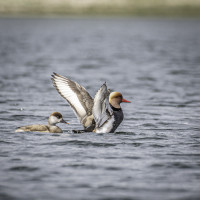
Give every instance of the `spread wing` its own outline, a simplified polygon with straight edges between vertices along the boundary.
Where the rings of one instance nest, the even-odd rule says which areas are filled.
[[[96,94],[94,99],[93,114],[96,125],[96,129],[97,128],[101,127],[104,123],[110,119],[113,114],[112,108],[111,107],[109,103],[109,95],[110,93],[107,88],[106,83],[104,83],[101,87]]]
[[[93,104],[93,100],[92,98],[86,90],[86,89],[77,83],[67,78],[62,76],[55,73],[52,75],[52,79],[54,87],[56,88],[58,92],[63,98],[67,100],[67,101],[73,109],[76,115],[82,124],[82,120],[87,116],[90,116],[92,113]]]

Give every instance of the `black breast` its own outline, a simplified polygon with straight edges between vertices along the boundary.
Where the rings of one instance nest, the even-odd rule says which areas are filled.
[[[121,123],[123,120],[123,116],[124,118],[123,113],[123,112],[121,108],[114,108],[112,105],[111,107],[114,113],[114,117],[115,121],[113,126],[113,130],[112,128],[111,132],[114,132]]]

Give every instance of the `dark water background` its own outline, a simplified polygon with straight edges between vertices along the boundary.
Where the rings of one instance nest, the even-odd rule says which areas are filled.
[[[0,19],[0,168],[0,199],[36,200],[92,199],[110,199],[165,200],[200,199],[200,20],[190,19],[165,19],[125,18],[77,19]],[[71,109],[53,87],[50,78],[52,72],[56,72],[75,80],[86,88],[93,97],[98,88],[106,81],[109,88],[122,92],[125,98],[133,102],[122,106],[126,117],[116,133],[106,134],[87,133],[83,134],[75,134],[70,130],[82,128]],[[64,134],[30,133],[13,133],[17,126],[39,123],[47,123],[48,115],[54,111],[61,112],[70,125],[58,125],[64,130]]]

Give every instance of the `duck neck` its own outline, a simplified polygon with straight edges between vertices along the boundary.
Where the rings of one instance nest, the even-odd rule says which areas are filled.
[[[56,126],[57,122],[52,115],[51,117],[49,117],[48,121],[48,125],[51,126]]]
[[[48,119],[48,126],[55,126],[56,124],[55,123],[51,123]]]
[[[48,122],[48,126],[54,126],[54,125]]]
[[[117,101],[113,101],[112,98],[109,103],[110,103],[112,107],[120,109],[121,108],[119,103]]]

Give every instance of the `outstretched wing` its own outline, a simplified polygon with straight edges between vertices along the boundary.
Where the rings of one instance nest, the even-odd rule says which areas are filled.
[[[96,125],[96,128],[98,128],[100,127],[106,122],[110,119],[113,114],[113,111],[109,103],[109,100],[108,100],[110,92],[109,92],[107,88],[106,83],[104,83],[101,87],[96,94],[94,99],[93,114]]]
[[[58,74],[54,73],[52,76],[52,79],[54,87],[56,88],[58,92],[63,98],[67,100],[67,101],[73,109],[76,115],[82,124],[82,120],[87,116],[90,116],[92,113],[93,104],[93,100],[92,98],[86,90],[86,89],[77,83],[69,79]]]

